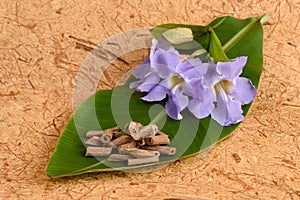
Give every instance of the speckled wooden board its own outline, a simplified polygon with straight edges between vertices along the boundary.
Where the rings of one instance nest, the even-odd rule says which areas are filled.
[[[202,199],[300,199],[300,39],[300,2],[295,0],[279,1],[219,1],[215,0],[209,1],[96,1],[60,0],[38,1],[2,1],[0,3],[0,107],[0,199],[10,198],[37,199],[148,199]],[[217,17],[228,15],[243,18],[260,15],[268,13],[272,19],[265,25],[264,68],[258,95],[247,118],[231,136],[217,145],[209,154],[203,157],[195,156],[178,161],[165,168],[147,174],[127,173],[123,172],[87,174],[69,178],[51,179],[45,174],[45,168],[55,147],[59,136],[72,112],[72,90],[79,67],[89,53],[97,44],[115,34],[128,30],[141,27],[152,27],[158,24],[173,22],[205,25]],[[145,57],[146,53],[134,52],[123,56],[131,65],[116,61],[105,74],[98,88],[112,88],[121,76]]]

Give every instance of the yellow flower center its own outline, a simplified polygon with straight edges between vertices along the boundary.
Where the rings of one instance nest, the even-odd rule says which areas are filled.
[[[177,74],[173,74],[173,76],[172,74],[168,82],[170,88],[172,89],[176,87],[183,88],[184,84],[184,79],[182,78],[183,77]]]
[[[231,81],[227,80],[223,80],[221,81],[216,84],[215,84],[214,88],[216,92],[217,95],[221,95],[224,100],[227,99],[226,96],[226,94],[228,94],[232,92],[232,89],[233,85]]]

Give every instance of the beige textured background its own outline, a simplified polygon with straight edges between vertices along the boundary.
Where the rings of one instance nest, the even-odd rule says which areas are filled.
[[[0,0],[0,126],[0,199],[12,198],[31,199],[64,199],[198,199],[202,198],[217,199],[300,199],[300,135],[299,131],[300,99],[300,26],[300,0],[265,0],[261,1],[239,0],[221,1],[217,0],[161,1],[156,0],[144,1],[113,1],[45,0],[39,1],[23,0]],[[45,168],[58,140],[59,136],[72,112],[72,90],[79,67],[93,46],[115,34],[138,27],[149,27],[168,22],[179,23],[206,24],[218,16],[229,15],[241,18],[260,15],[268,13],[272,19],[265,25],[264,66],[259,93],[247,118],[231,137],[217,145],[207,156],[202,159],[196,156],[178,161],[166,168],[147,174],[132,174],[123,172],[87,174],[69,178],[51,179],[45,173]],[[106,80],[100,83],[100,87],[113,87],[115,75],[107,73]],[[119,68],[118,75],[122,74],[129,69]]]

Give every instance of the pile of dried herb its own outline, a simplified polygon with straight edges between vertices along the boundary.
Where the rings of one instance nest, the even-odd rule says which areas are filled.
[[[122,130],[118,127],[114,127],[104,130],[91,130],[86,133],[86,138],[85,143],[87,147],[85,156],[90,157],[107,157],[107,160],[113,162],[123,161],[127,161],[128,165],[135,165],[155,162],[159,162],[159,156],[164,155],[168,156],[176,154],[176,148],[167,146],[170,142],[168,135],[165,134],[158,129],[157,125],[151,124],[144,126],[137,122],[131,121],[130,123],[126,124],[124,129]]]

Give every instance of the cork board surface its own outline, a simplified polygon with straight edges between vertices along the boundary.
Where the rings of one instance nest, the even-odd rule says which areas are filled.
[[[54,0],[36,1],[9,1],[1,0],[0,5],[0,119],[0,199],[13,198],[32,199],[300,199],[300,81],[300,13],[300,2],[296,0],[275,1],[265,0],[235,0],[223,1],[215,0],[159,1],[155,0],[143,1],[105,1]],[[231,136],[217,145],[208,155],[202,158],[195,156],[177,161],[169,166],[151,173],[143,174],[119,172],[86,174],[73,177],[54,179],[46,175],[45,168],[54,150],[60,134],[72,113],[72,90],[75,78],[80,66],[93,46],[115,34],[141,27],[150,27],[167,22],[197,24],[207,24],[215,18],[226,15],[242,18],[260,15],[268,13],[272,19],[265,25],[264,48],[264,64],[259,93],[247,118]],[[111,69],[99,84],[99,88],[113,88],[116,79],[128,70],[129,66]],[[131,55],[127,59],[141,59]]]

